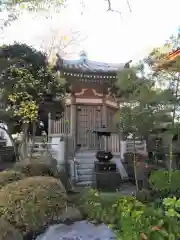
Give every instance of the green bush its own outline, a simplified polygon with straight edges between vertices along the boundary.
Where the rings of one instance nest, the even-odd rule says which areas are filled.
[[[176,170],[172,172],[171,183],[171,191],[173,194],[176,193],[176,195],[180,195],[180,170]]]
[[[148,203],[152,201],[153,199],[152,194],[151,196],[151,191],[146,189],[143,189],[136,192],[136,199],[141,202],[144,203]]]
[[[85,216],[89,219],[97,222],[101,222],[109,224],[115,223],[119,219],[121,211],[123,211],[123,207],[126,205],[134,203],[134,204],[138,202],[134,197],[128,196],[124,197],[119,195],[120,194],[114,195],[104,195],[104,194],[92,189],[90,189],[90,190],[86,192],[82,198],[82,202],[83,204],[81,208],[81,210]]]
[[[56,171],[52,165],[47,163],[41,162],[37,162],[33,161],[29,163],[19,163],[15,164],[15,170],[19,171],[26,175],[27,177],[36,176],[51,176],[56,177],[57,172]]]
[[[178,239],[180,232],[179,223],[178,219],[172,219],[172,206],[169,211],[169,215],[160,208],[155,208],[152,206],[145,205],[137,200],[136,198],[129,196],[119,196],[112,198],[106,198],[103,194],[91,189],[84,194],[83,202],[84,204],[84,210],[86,214],[89,219],[98,222],[102,222],[108,224],[114,231],[116,233],[117,239],[125,240],[130,239],[134,240],[139,239],[145,240],[146,239],[152,240],[156,239],[161,240]],[[170,204],[166,202],[166,207]]]
[[[23,240],[23,237],[19,231],[17,230],[6,221],[0,218],[0,240]]]
[[[12,182],[20,180],[25,178],[25,175],[23,173],[12,170],[8,170],[6,171],[0,172],[0,188],[1,188],[7,184]]]
[[[91,220],[99,222],[103,222],[109,225],[115,232],[117,236],[117,239],[127,240],[128,239],[150,239],[168,240],[172,235],[173,239],[177,239],[180,233],[180,230],[177,223],[173,220],[171,216],[164,214],[163,209],[159,208],[155,208],[152,206],[147,206],[136,200],[136,198],[128,196],[119,196],[112,198],[106,198],[103,194],[91,189],[85,193],[83,198],[84,204],[84,210],[86,211],[87,217]]]
[[[152,189],[162,197],[165,197],[174,194],[177,196],[178,195],[180,195],[180,170],[178,170],[172,171],[171,176],[171,181],[169,181],[169,172],[164,170],[157,170],[152,173],[149,179],[149,182]]]
[[[96,221],[97,223],[101,223],[101,222],[105,223],[109,223],[110,218],[113,217],[112,206],[116,201],[114,198],[109,198],[105,197],[97,191],[93,189],[91,189],[89,190],[84,192],[81,199],[80,209],[83,215],[90,220]]]
[[[0,190],[0,214],[2,218],[9,222],[18,229],[25,233],[36,230],[47,224],[53,220],[58,218],[63,210],[64,211],[67,204],[67,198],[65,190],[60,180],[50,177],[42,177],[33,177],[27,178],[23,180],[19,180],[18,182],[14,182],[7,185]]]

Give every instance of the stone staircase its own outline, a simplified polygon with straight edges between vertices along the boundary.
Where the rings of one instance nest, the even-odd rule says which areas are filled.
[[[81,150],[77,152],[75,156],[76,166],[76,171],[77,176],[76,178],[78,187],[79,186],[92,186],[93,182],[94,163],[95,159],[96,161],[95,153],[96,155],[96,150]]]
[[[91,186],[95,183],[94,168],[94,162],[96,161],[96,157],[95,157],[97,150],[81,150],[77,152],[75,156],[76,168],[76,185],[79,186]],[[128,180],[128,176],[126,171],[120,159],[119,155],[115,155],[112,161],[116,162],[118,168],[121,175],[122,180]]]

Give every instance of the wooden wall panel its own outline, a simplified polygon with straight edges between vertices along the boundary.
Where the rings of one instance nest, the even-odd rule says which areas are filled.
[[[89,148],[97,148],[97,139],[96,135],[91,131],[101,127],[102,117],[102,112],[101,107],[94,106],[78,105],[77,108],[77,144],[81,144],[82,147]]]

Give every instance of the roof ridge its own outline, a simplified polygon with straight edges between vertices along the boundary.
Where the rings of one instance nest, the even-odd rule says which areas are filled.
[[[125,65],[125,63],[112,63],[102,62],[91,60],[87,58],[82,58],[74,60],[66,59],[59,57],[59,60],[57,64],[58,64],[60,68],[63,67],[61,68],[72,70],[86,72],[102,72],[104,73],[113,72],[113,73],[123,69]]]

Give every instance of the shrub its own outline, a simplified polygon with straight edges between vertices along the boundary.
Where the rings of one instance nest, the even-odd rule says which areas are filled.
[[[90,220],[96,221],[97,223],[101,223],[101,222],[105,223],[109,223],[113,221],[114,213],[112,210],[112,205],[116,202],[117,198],[117,197],[110,198],[102,196],[104,195],[102,194],[97,191],[93,189],[91,189],[89,190],[84,192],[81,199],[80,209],[83,215]]]
[[[171,176],[171,181],[169,181],[169,172],[164,170],[157,170],[152,173],[149,179],[150,186],[151,186],[153,190],[157,192],[162,197],[168,196],[172,194],[179,195],[180,195],[180,171],[178,170],[172,171]]]
[[[26,177],[25,176],[23,173],[12,170],[8,170],[6,171],[0,172],[0,188],[1,188],[7,184],[12,182],[20,180]]]
[[[51,176],[55,177],[56,176],[56,172],[52,165],[48,163],[41,162],[37,162],[33,161],[29,163],[18,163],[15,165],[15,169],[18,171],[22,172],[24,174],[28,177],[35,176]]]
[[[116,233],[117,239],[139,239],[143,240],[148,239],[170,239],[172,236],[172,239],[178,239],[179,233],[179,228],[177,219],[173,220],[172,215],[173,212],[169,211],[169,216],[161,209],[155,208],[151,206],[145,205],[138,201],[134,197],[126,196],[118,196],[118,198],[109,198],[105,197],[100,193],[96,191],[91,189],[85,193],[83,198],[84,204],[84,208],[88,217],[92,220],[99,222],[107,223],[114,231]],[[169,202],[165,204],[169,206]]]
[[[67,204],[67,198],[64,187],[60,181],[54,178],[50,177],[42,177],[33,177],[27,178],[23,180],[19,180],[18,182],[14,182],[7,185],[0,190],[0,215],[18,229],[25,233],[37,230],[54,220],[58,218],[62,211],[64,211]]]
[[[0,218],[0,240],[23,240],[23,238],[20,232],[17,230],[6,221]]]
[[[92,189],[90,189],[90,190],[86,192],[82,198],[82,201],[83,205],[80,210],[82,210],[84,215],[89,219],[97,222],[101,222],[109,224],[113,224],[119,220],[122,211],[124,211],[123,208],[127,209],[126,208],[126,205],[127,206],[138,203],[134,197],[129,196],[111,195],[108,198],[108,195],[104,195],[104,194]]]
[[[171,183],[171,191],[174,195],[175,192],[177,196],[178,195],[180,194],[180,170],[176,170],[172,172]]]
[[[136,192],[136,199],[141,202],[143,203],[147,203],[151,201],[152,199],[153,201],[153,197],[151,195],[151,191],[146,189],[142,189],[142,190]]]

